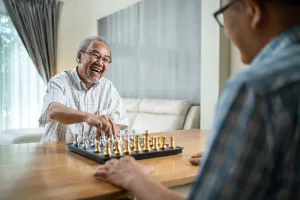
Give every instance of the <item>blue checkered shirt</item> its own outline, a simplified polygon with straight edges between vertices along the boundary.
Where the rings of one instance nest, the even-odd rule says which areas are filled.
[[[216,119],[209,139],[207,143],[207,150],[201,162],[201,170],[195,182],[189,200],[202,199],[200,200],[235,199],[241,200],[256,199],[288,199],[292,200],[300,199],[300,133],[299,129],[300,121],[300,26],[286,31],[269,43],[254,60],[249,69],[232,77],[227,83],[220,97],[216,112]]]

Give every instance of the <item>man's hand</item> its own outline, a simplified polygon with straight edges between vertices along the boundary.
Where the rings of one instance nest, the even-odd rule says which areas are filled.
[[[114,159],[112,159],[108,161],[103,165],[99,166],[94,174],[94,176],[102,179],[122,188],[127,189],[128,189],[129,184],[139,179],[144,179],[154,171],[153,168],[149,167],[145,167],[135,161],[135,159],[129,156],[124,156],[126,157],[122,157],[120,160]]]
[[[88,114],[86,119],[86,123],[91,126],[97,127],[98,130],[97,135],[99,134],[100,136],[102,130],[103,131],[104,131],[106,136],[110,137],[118,134],[116,130],[115,124],[113,122],[108,116],[104,115],[98,115]]]
[[[199,165],[200,164],[200,160],[203,154],[203,152],[199,152],[201,153],[198,153],[194,155],[193,154],[189,160],[189,162],[193,165]]]

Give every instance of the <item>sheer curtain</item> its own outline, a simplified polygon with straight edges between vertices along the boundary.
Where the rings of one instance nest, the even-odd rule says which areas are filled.
[[[108,72],[107,76],[116,86],[122,97],[143,98],[185,99],[194,104],[200,104],[200,61],[201,15],[200,11],[201,7],[201,0],[144,0],[144,1],[102,19],[98,20],[98,34],[106,38],[111,47],[112,51],[113,61]]]
[[[42,99],[46,90],[46,86],[45,84],[39,75],[17,33],[8,15],[4,12],[0,12],[0,64],[1,68],[0,75],[0,110],[1,114],[0,119],[0,131],[5,129],[26,128],[31,128],[38,127],[38,119],[42,103]]]

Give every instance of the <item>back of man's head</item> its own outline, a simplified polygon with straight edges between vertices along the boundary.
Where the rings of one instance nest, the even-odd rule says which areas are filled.
[[[247,64],[251,63],[264,46],[281,33],[290,28],[297,25],[300,25],[300,0],[223,0],[224,6],[231,5],[224,12],[223,10],[225,32],[227,35],[240,50],[243,62]]]

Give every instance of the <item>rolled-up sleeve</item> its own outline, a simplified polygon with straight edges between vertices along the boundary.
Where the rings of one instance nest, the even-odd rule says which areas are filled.
[[[264,194],[265,182],[264,180],[268,180],[271,173],[267,169],[269,159],[265,156],[270,154],[269,149],[265,147],[269,144],[267,144],[266,124],[267,116],[267,104],[266,99],[257,94],[245,84],[232,84],[226,86],[221,96],[216,113],[216,119],[209,139],[207,143],[207,149],[201,163],[201,170],[198,176],[189,199],[192,200],[201,199],[205,200],[226,199],[255,199],[260,197]]]
[[[55,78],[54,76],[49,82],[47,88],[47,92],[43,100],[43,105],[39,121],[40,126],[43,126],[48,123],[52,121],[52,120],[50,117],[48,108],[50,104],[54,102],[58,102],[64,105],[66,105],[67,101],[67,99],[65,95],[64,94],[64,88],[63,81],[59,78]]]

